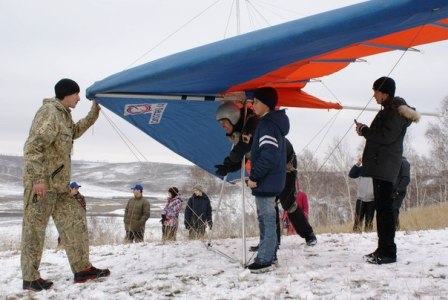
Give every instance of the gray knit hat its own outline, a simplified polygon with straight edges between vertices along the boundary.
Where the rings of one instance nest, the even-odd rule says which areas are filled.
[[[192,190],[194,191],[195,190],[199,191],[203,193],[203,188],[200,184],[196,184],[196,186],[195,184]]]

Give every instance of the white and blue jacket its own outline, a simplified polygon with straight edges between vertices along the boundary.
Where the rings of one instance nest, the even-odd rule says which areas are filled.
[[[285,184],[286,164],[286,146],[285,137],[288,133],[290,128],[289,120],[284,110],[276,110],[266,114],[260,121],[253,136],[251,151],[251,166],[250,179],[257,183],[257,187],[252,190],[252,194],[256,196],[267,197],[277,196],[283,189]]]

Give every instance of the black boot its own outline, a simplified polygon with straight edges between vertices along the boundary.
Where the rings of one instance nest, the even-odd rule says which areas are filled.
[[[23,288],[24,290],[39,291],[50,289],[53,285],[53,282],[48,280],[45,280],[41,278],[38,279],[33,281],[27,281],[23,280]]]
[[[83,283],[89,280],[94,280],[102,277],[106,277],[110,275],[110,273],[109,269],[98,269],[92,266],[91,267],[84,270],[80,272],[75,273],[74,276],[74,282],[77,283]]]

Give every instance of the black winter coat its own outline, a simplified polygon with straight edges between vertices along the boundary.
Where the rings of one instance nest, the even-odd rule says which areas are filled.
[[[202,196],[196,196],[194,193],[193,196],[189,198],[187,205],[185,209],[185,218],[184,223],[186,228],[188,229],[192,228],[197,229],[204,226],[208,225],[210,228],[212,225],[212,210],[210,201],[207,195],[203,192]]]
[[[240,118],[237,124],[234,126],[232,134],[228,135],[234,145],[229,155],[225,158],[223,163],[226,167],[229,172],[234,172],[240,169],[243,158],[251,149],[252,140],[248,143],[242,142],[242,134],[252,134],[254,133],[259,122],[259,118],[255,114],[252,109],[248,109],[245,113],[244,107],[241,110],[241,116],[247,114],[246,118],[246,122],[244,122],[244,118]],[[236,137],[238,141],[233,141]]]
[[[413,108],[409,107],[402,98],[397,97],[386,99],[383,103],[384,108],[378,113],[372,122],[370,127],[365,126],[362,130],[362,135],[366,140],[366,145],[364,149],[362,160],[363,166],[361,176],[368,177],[385,181],[395,183],[400,169],[403,151],[403,142],[407,128],[411,123],[419,121],[419,115]]]
[[[394,187],[394,191],[399,192],[406,192],[408,186],[410,182],[410,165],[406,158],[404,157],[403,156],[401,166],[397,180]]]

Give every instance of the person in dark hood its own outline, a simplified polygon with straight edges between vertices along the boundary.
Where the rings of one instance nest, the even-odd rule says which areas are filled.
[[[407,192],[407,187],[409,184],[411,179],[410,176],[410,164],[405,157],[402,157],[402,161],[399,174],[396,182],[394,186],[393,199],[394,212],[395,220],[396,230],[400,230],[399,212]]]
[[[252,193],[255,197],[259,223],[260,235],[260,243],[257,255],[253,264],[248,265],[248,269],[253,273],[259,273],[269,271],[276,258],[277,243],[275,200],[276,196],[281,193],[285,185],[286,161],[286,146],[285,137],[288,133],[290,127],[289,120],[284,110],[275,110],[278,98],[276,90],[270,87],[264,87],[254,90],[254,112],[260,117],[260,121],[252,137],[251,154],[251,166],[250,175],[247,183],[248,187],[252,189]],[[243,135],[243,141],[248,141],[251,137],[247,135]]]
[[[376,218],[377,224],[378,246],[375,251],[365,256],[366,261],[373,264],[385,264],[397,262],[397,248],[394,241],[395,235],[395,220],[393,206],[393,197],[394,185],[396,181],[401,167],[403,150],[403,141],[408,127],[414,122],[418,122],[420,115],[415,109],[408,106],[405,100],[399,97],[395,97],[395,81],[389,77],[381,77],[373,83],[374,98],[382,107],[375,117],[370,126],[355,121],[357,134],[367,139],[362,158],[363,168],[361,176],[373,178],[373,184],[375,205],[377,212]]]
[[[211,230],[213,225],[212,216],[212,209],[210,200],[206,193],[201,185],[197,184],[193,187],[193,195],[189,199],[187,205],[185,209],[185,213],[184,224],[186,229],[189,230],[189,239],[201,239],[204,237],[207,225]]]

